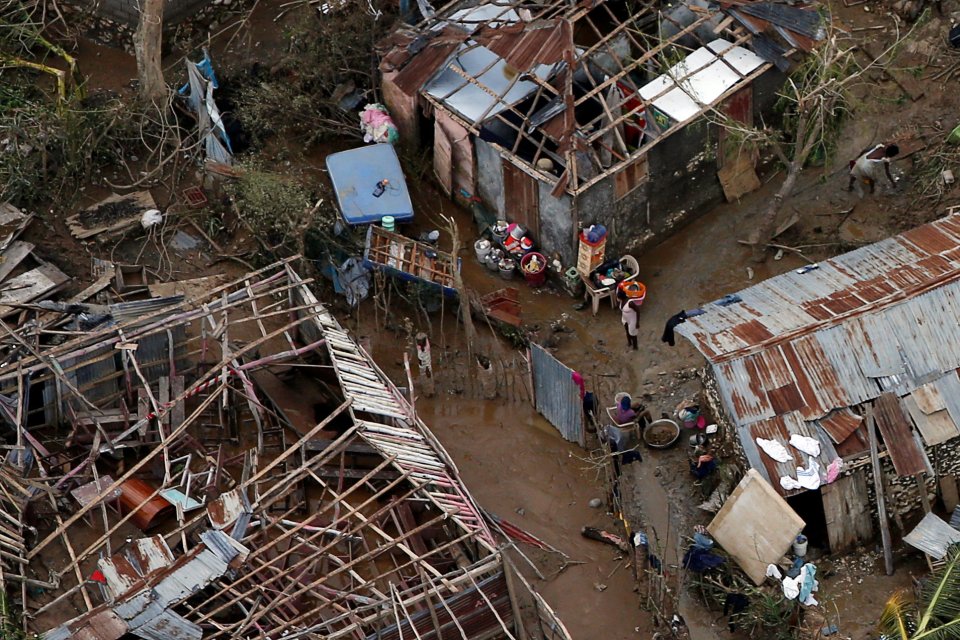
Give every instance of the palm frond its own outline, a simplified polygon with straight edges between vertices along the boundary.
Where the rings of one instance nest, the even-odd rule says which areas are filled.
[[[884,634],[900,640],[911,640],[908,629],[908,620],[914,603],[906,590],[901,590],[894,593],[886,602],[878,624],[879,628]]]
[[[950,623],[960,619],[960,545],[953,544],[945,557],[945,566],[931,575],[921,590],[920,600],[918,608],[921,613],[917,630],[918,636],[945,623]]]
[[[960,640],[960,618],[958,618],[931,628],[925,632],[912,636],[909,640]]]

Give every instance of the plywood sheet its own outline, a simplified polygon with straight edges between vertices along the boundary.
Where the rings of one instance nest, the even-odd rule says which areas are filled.
[[[534,237],[539,237],[539,193],[537,181],[532,177],[509,161],[504,158],[503,168],[504,192],[509,200],[507,209],[510,217],[510,221],[515,222],[531,232]]]
[[[763,582],[767,565],[779,561],[805,526],[804,521],[756,470],[750,469],[724,504],[707,528],[716,541],[725,549],[757,586]]]
[[[831,553],[839,553],[850,549],[861,541],[870,539],[874,533],[868,499],[866,479],[862,468],[852,474],[838,479],[833,484],[823,485],[821,491],[829,544]]]
[[[957,427],[946,409],[928,412],[921,407],[915,392],[911,395],[905,396],[902,400],[903,404],[913,419],[925,442],[928,446],[932,446],[943,443],[959,435]],[[928,407],[933,406],[928,403]]]
[[[743,153],[727,157],[722,168],[718,172],[718,178],[722,186],[726,200],[730,202],[737,200],[743,196],[759,188],[761,184],[754,167],[753,154]]]

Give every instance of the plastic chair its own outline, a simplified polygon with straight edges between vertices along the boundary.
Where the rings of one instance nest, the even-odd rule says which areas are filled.
[[[597,315],[601,299],[609,298],[612,309],[618,308],[615,295],[618,283],[607,287],[599,288],[594,288],[589,279],[581,274],[581,278],[585,285],[584,301],[589,298],[591,301],[592,311],[593,315]],[[624,255],[619,260],[625,270],[630,274],[620,282],[627,282],[635,280],[639,275],[640,268],[637,260],[632,255]]]

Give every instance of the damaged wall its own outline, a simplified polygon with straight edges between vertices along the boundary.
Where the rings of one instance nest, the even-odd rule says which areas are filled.
[[[419,126],[417,110],[417,96],[404,94],[394,81],[399,71],[381,71],[381,93],[383,102],[388,108],[390,115],[401,134],[401,143],[416,148],[420,146],[419,137]]]

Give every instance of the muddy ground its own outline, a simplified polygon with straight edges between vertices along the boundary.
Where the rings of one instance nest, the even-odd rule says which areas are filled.
[[[597,316],[574,308],[579,301],[552,287],[531,291],[520,284],[525,324],[540,329],[535,338],[550,341],[558,358],[584,373],[605,404],[620,390],[646,396],[653,413],[671,412],[680,400],[697,394],[702,359],[685,341],[672,348],[659,341],[665,319],[680,309],[694,307],[786,270],[873,241],[942,215],[946,206],[960,202],[960,193],[937,182],[937,165],[932,160],[947,132],[957,124],[957,92],[943,88],[960,58],[943,41],[959,6],[949,0],[912,34],[893,67],[896,80],[883,71],[870,72],[835,152],[824,168],[808,169],[785,210],[798,212],[799,220],[776,242],[795,249],[762,264],[751,263],[748,249],[740,243],[783,177],[770,169],[763,175],[764,187],[739,202],[720,205],[661,245],[637,257],[648,293],[641,317],[640,351],[627,351],[617,312],[602,306]],[[401,356],[410,334],[399,329],[403,316],[409,317],[415,329],[430,331],[440,386],[436,398],[417,400],[417,409],[452,454],[468,486],[484,508],[525,528],[567,555],[530,553],[548,580],[534,582],[576,638],[650,638],[651,616],[640,609],[629,567],[615,549],[581,538],[581,525],[615,528],[613,515],[587,506],[590,499],[603,497],[598,475],[583,449],[563,441],[516,390],[502,389],[499,401],[483,401],[465,361],[462,335],[451,313],[433,315],[429,323],[410,310],[398,309],[387,330],[377,325],[370,301],[351,314],[328,294],[325,299],[351,318],[353,331],[369,338],[373,354],[401,386],[406,385]],[[220,260],[210,246],[178,252],[167,247],[177,220],[152,236],[115,238],[81,244],[70,238],[62,221],[43,217],[27,233],[41,255],[75,277],[76,291],[89,281],[90,256],[145,264],[161,279],[181,279],[218,271],[240,272],[244,268],[233,260]],[[886,596],[925,570],[914,555],[898,558],[896,575],[882,577],[875,548],[837,563],[835,576],[822,580],[822,593],[830,623],[839,625],[843,638],[868,639]],[[668,452],[648,452],[637,475],[643,485],[643,514],[668,549],[709,516],[694,507],[699,500],[685,470],[685,446]],[[845,163],[864,146],[894,138],[911,151],[896,163],[900,187],[861,200],[846,191]],[[874,2],[852,6],[833,5],[836,26],[875,50],[909,29]],[[81,39],[76,53],[92,87],[129,94],[136,67],[130,55]],[[278,2],[262,2],[241,37],[233,39],[229,54],[213,49],[224,65],[235,68],[258,58],[281,37],[272,19]],[[413,185],[419,218],[426,221],[438,210],[455,213],[464,232],[472,227],[468,217],[425,182]],[[687,596],[680,607],[690,622],[693,639],[728,636],[717,613],[703,611]],[[466,283],[481,295],[505,285],[472,258],[470,234],[463,255]],[[482,326],[478,348],[511,364],[519,356]],[[290,142],[288,151],[315,180],[323,180],[323,153],[306,153]],[[242,253],[251,249],[244,238],[218,237],[226,253]],[[91,185],[85,193],[84,207],[107,194]],[[177,56],[168,59],[171,79],[180,79]],[[665,555],[668,564],[676,564],[675,553]],[[160,203],[170,194],[153,193]]]

